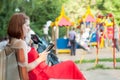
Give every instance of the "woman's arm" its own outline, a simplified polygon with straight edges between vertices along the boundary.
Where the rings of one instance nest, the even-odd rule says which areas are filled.
[[[28,72],[33,69],[37,66],[38,66],[38,64],[46,60],[47,56],[47,54],[50,52],[44,51],[41,53],[39,53],[39,57],[35,60],[32,62],[28,64],[27,68]]]
[[[18,62],[19,63],[21,64],[19,64],[18,65],[20,77],[22,80],[29,80],[27,69],[27,68],[24,64],[25,62],[25,58],[23,49],[17,49],[17,54],[16,52],[17,56],[16,54]],[[22,64],[23,64],[23,65],[19,65]]]

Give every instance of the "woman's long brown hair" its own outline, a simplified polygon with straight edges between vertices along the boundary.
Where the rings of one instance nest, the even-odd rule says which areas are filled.
[[[26,19],[30,19],[29,18],[26,14],[22,13],[15,13],[11,18],[8,25],[7,33],[10,39],[11,38],[24,39],[23,28],[22,27],[26,20]]]

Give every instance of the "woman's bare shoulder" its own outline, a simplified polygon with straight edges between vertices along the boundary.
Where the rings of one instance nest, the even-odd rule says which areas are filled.
[[[25,41],[21,39],[18,39],[14,41],[13,47],[20,48],[25,48],[27,45]]]

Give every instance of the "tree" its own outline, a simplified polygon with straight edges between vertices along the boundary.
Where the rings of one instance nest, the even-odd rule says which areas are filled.
[[[62,0],[58,0],[59,1],[53,0],[55,1],[49,0],[1,0],[0,3],[0,31],[1,29],[0,35],[1,37],[6,35],[6,30],[9,19],[13,13],[18,12],[24,12],[28,15],[30,16],[31,20],[31,26],[35,31],[36,32],[40,35],[42,35],[42,28],[45,23],[46,25],[46,21],[50,20],[52,21],[56,20],[55,19],[58,15],[59,14],[62,3]],[[66,0],[63,0],[64,1]]]

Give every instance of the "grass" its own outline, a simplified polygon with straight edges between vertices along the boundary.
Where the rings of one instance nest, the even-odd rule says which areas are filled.
[[[104,62],[113,62],[113,58],[102,58],[97,61]],[[94,63],[95,61],[95,59],[90,59],[92,60],[82,60],[82,63]],[[120,58],[116,58],[116,62],[120,62]],[[80,63],[80,60],[76,60],[75,63],[78,64]]]
[[[116,68],[108,67],[107,67],[102,64],[97,64],[96,66],[86,69],[89,70],[102,69],[120,69],[120,67],[114,67]]]
[[[87,69],[88,70],[102,69],[120,69],[120,65],[119,67],[116,66],[115,68],[111,67],[107,67],[103,64],[96,64],[96,65]],[[113,62],[113,58],[102,58],[97,61],[101,62]],[[85,60],[82,60],[82,64],[87,63],[94,63],[95,61],[95,59],[87,60],[83,59]],[[80,60],[76,60],[75,62],[76,64],[80,64]],[[120,62],[120,58],[116,58],[116,62]]]

